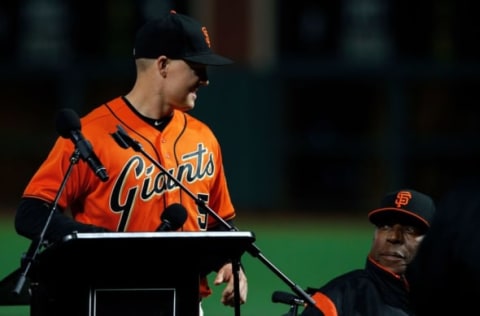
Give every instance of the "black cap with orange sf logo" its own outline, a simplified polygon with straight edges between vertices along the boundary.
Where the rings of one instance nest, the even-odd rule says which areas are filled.
[[[430,227],[436,208],[433,200],[430,196],[412,189],[403,189],[391,192],[385,195],[381,202],[380,207],[369,212],[368,215],[370,222],[377,225],[385,223],[388,219],[393,217],[398,218],[403,218],[417,224],[426,230]]]
[[[211,49],[211,40],[206,27],[201,25],[200,23],[192,18],[185,15],[179,14],[172,10],[169,14],[161,18],[149,21],[140,28],[137,32],[135,41],[134,54],[134,58],[156,58],[162,55],[172,59],[182,59],[187,61],[205,65],[221,65],[230,64],[234,61],[214,53]]]

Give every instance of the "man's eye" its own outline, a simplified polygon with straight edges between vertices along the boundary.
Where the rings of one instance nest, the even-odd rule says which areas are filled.
[[[406,226],[404,229],[405,232],[411,234],[417,234],[418,232],[416,228],[412,226]]]

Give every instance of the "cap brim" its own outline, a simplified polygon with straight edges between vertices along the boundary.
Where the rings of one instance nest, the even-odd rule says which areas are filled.
[[[233,61],[225,57],[215,54],[206,54],[204,55],[200,55],[184,57],[184,60],[200,64],[217,66],[231,64],[233,63]]]
[[[417,214],[403,209],[397,208],[379,208],[381,209],[376,209],[370,212],[368,215],[369,220],[374,224],[380,224],[385,221],[385,219],[393,217],[400,217],[417,224],[426,229],[430,228],[429,222],[422,217]]]

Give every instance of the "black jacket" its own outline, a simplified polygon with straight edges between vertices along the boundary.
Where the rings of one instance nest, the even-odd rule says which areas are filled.
[[[337,277],[318,289],[309,288],[307,291],[317,303],[317,306],[322,306],[323,315],[316,307],[307,306],[300,315],[305,316],[327,316],[331,315],[348,316],[397,316],[414,315],[409,306],[408,299],[408,285],[403,277],[391,273],[380,266],[369,258],[367,258],[365,268],[351,271]],[[330,310],[324,306],[331,306]]]

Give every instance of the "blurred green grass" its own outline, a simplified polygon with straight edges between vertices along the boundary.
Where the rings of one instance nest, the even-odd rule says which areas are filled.
[[[307,216],[283,217],[270,213],[255,218],[251,217],[237,220],[236,225],[240,230],[253,232],[256,237],[255,245],[259,248],[262,255],[274,266],[273,270],[256,257],[246,252],[241,259],[246,270],[249,287],[247,303],[241,306],[241,316],[280,316],[288,311],[289,305],[271,302],[271,294],[278,290],[294,293],[289,285],[272,271],[277,270],[295,285],[303,289],[309,286],[318,286],[337,275],[352,269],[363,267],[371,241],[373,230],[366,218],[334,217],[311,217]],[[0,280],[19,267],[21,257],[30,245],[29,241],[15,233],[11,217],[0,217]],[[234,315],[234,309],[220,304],[220,297],[224,284],[216,287],[211,283],[214,293],[203,302],[205,316],[217,316]],[[29,306],[0,306],[0,316],[29,316]],[[213,280],[213,273],[209,278]]]
[[[0,280],[19,267],[22,255],[27,249],[30,244],[29,240],[18,235],[14,232],[13,218],[4,216],[0,218]],[[30,311],[28,306],[0,306],[0,316],[29,316]]]

